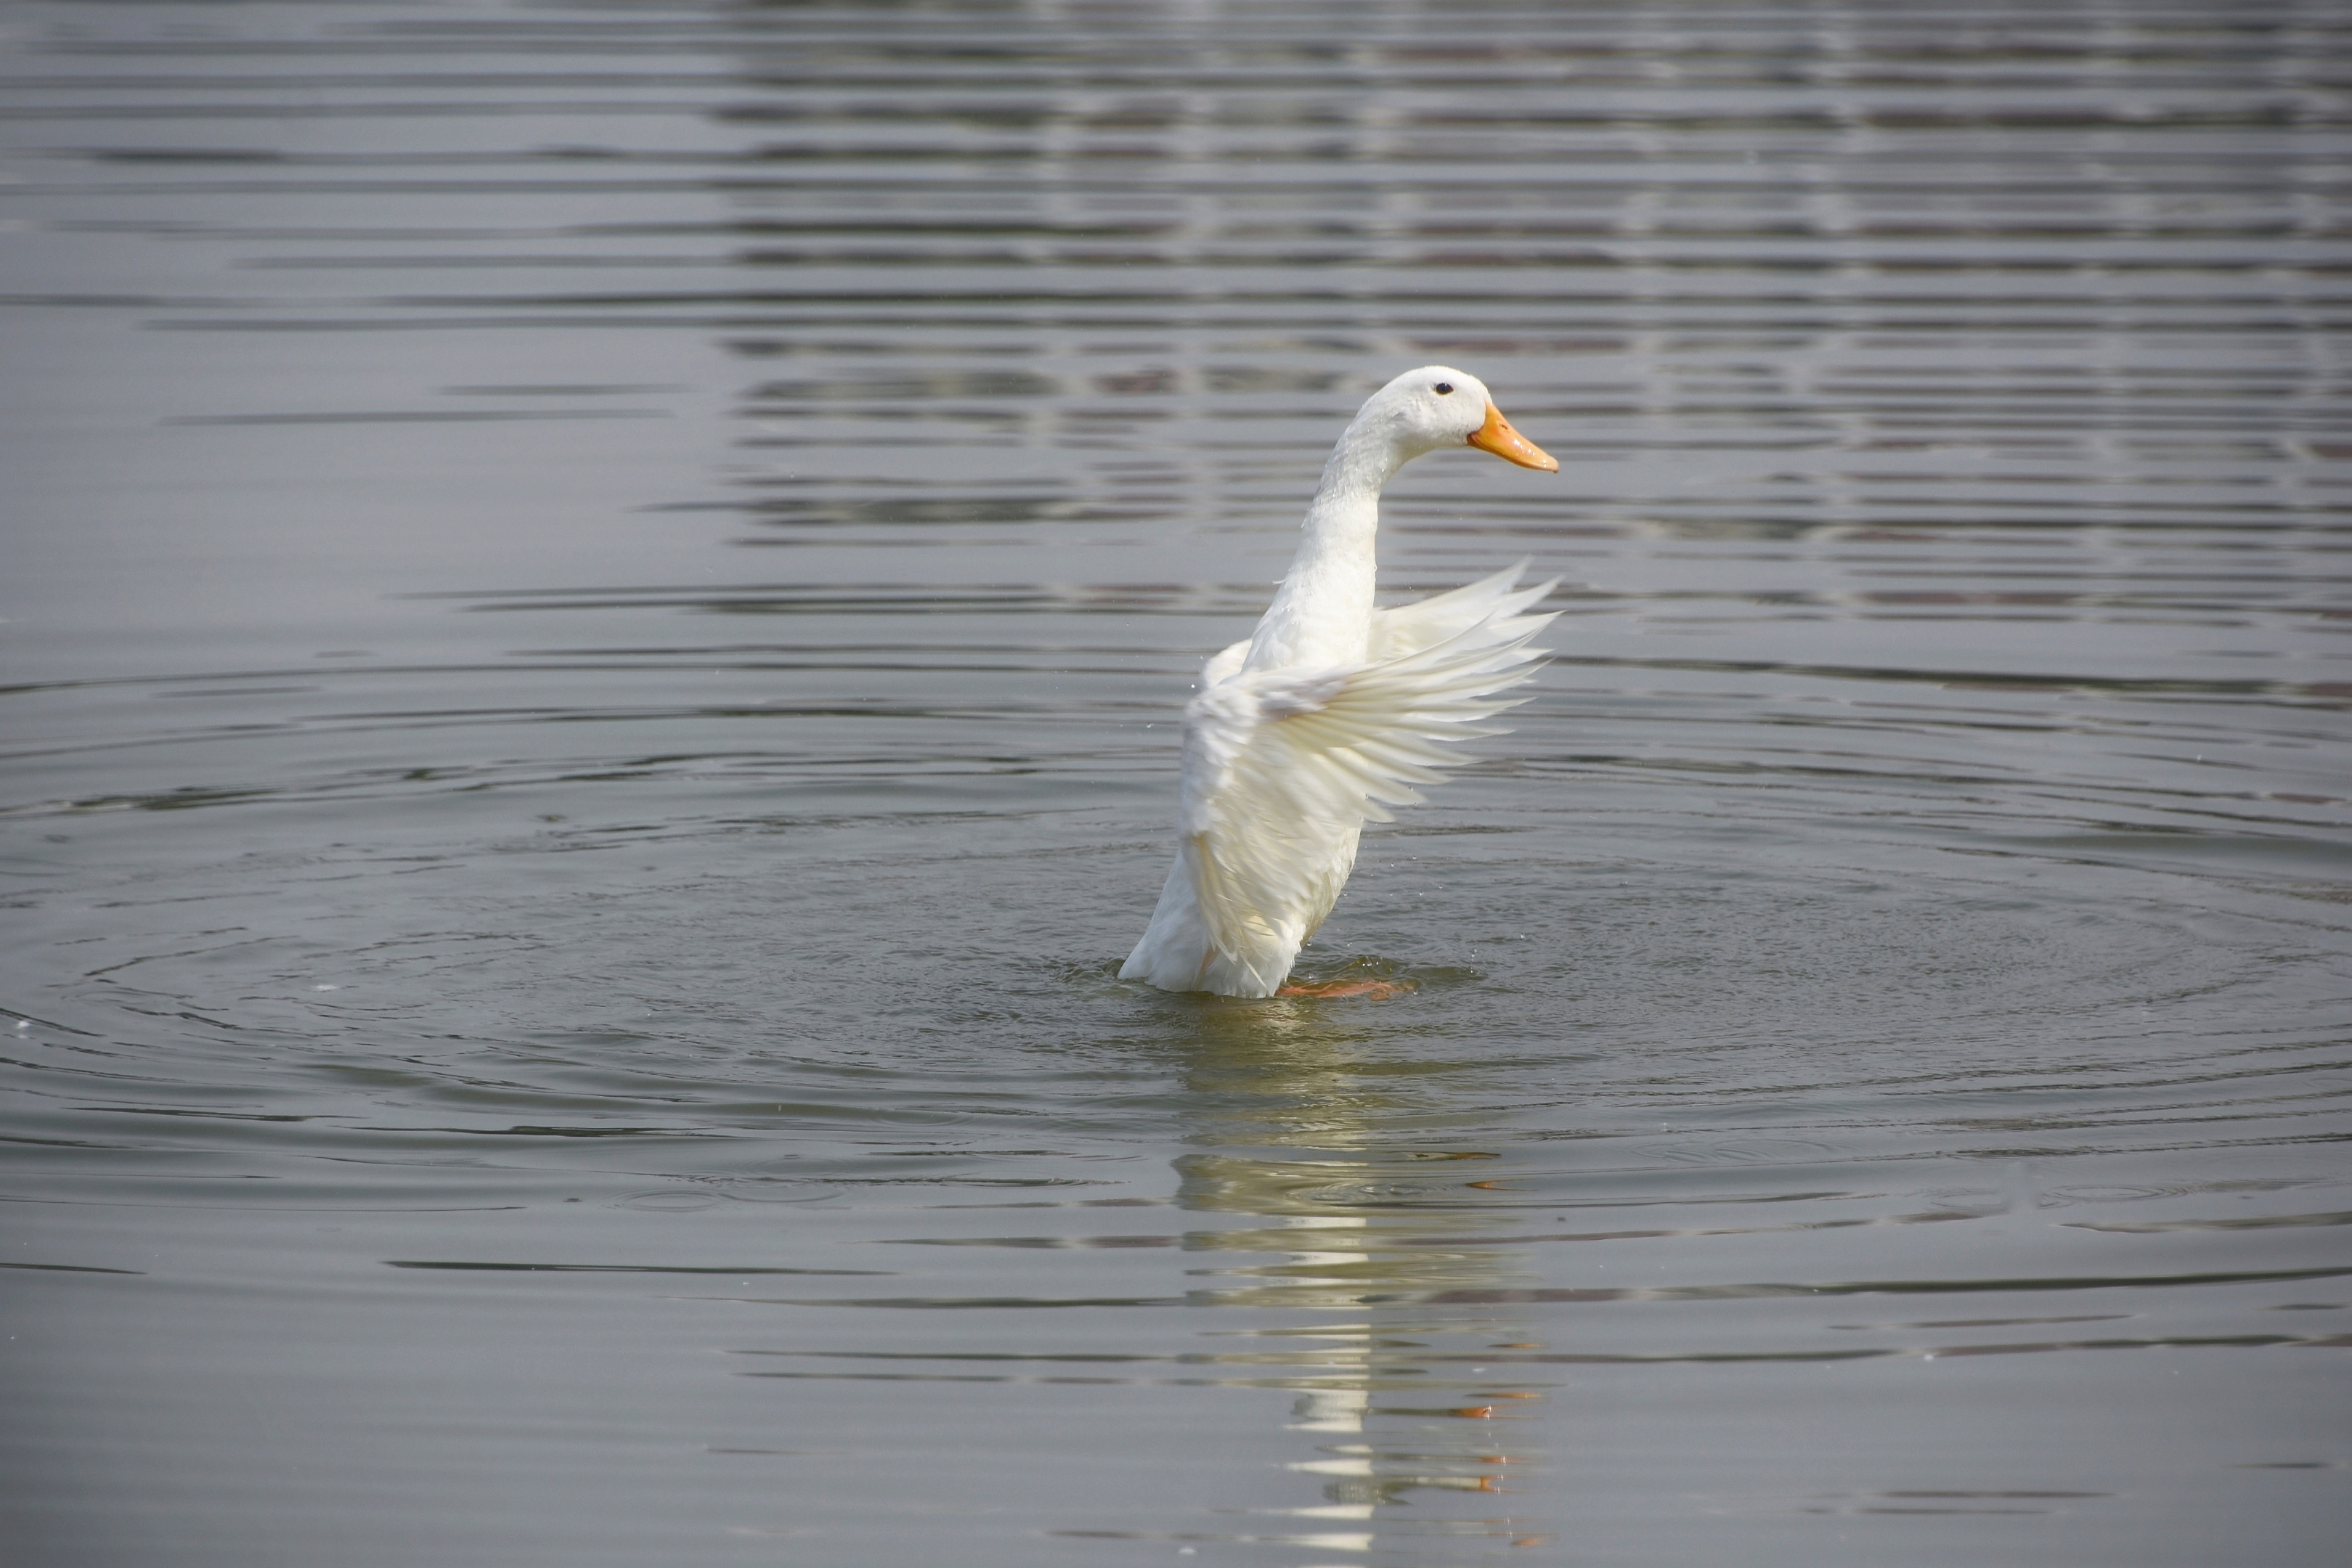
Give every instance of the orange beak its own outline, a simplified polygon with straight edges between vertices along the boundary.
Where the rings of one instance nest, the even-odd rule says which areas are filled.
[[[1490,402],[1482,427],[1468,436],[1468,444],[1522,466],[1551,472],[1558,472],[1559,462],[1528,441],[1513,428],[1496,407]]]

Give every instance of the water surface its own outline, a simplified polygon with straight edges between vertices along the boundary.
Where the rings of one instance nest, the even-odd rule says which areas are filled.
[[[24,4],[1,47],[5,730],[5,1507],[45,1563],[1475,1564],[2334,1563],[2351,1517],[2351,876],[2347,23],[2321,5],[1220,6]],[[1196,665],[1262,610],[1329,442],[1370,390],[1431,360],[1477,372],[1561,475],[1440,454],[1400,478],[1383,515],[1383,585],[1400,598],[1528,559],[1559,586],[1552,665],[1487,759],[1383,831],[1301,968],[1410,981],[1392,1000],[1225,1002],[1118,984],[1170,853],[1177,715]]]

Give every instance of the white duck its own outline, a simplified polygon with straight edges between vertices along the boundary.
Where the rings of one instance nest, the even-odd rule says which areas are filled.
[[[1392,820],[1382,805],[1419,801],[1412,785],[1441,781],[1437,768],[1461,763],[1453,743],[1498,732],[1475,723],[1516,704],[1494,695],[1529,678],[1543,652],[1526,645],[1552,616],[1523,614],[1554,585],[1514,589],[1523,565],[1433,598],[1386,610],[1374,608],[1378,497],[1386,482],[1410,459],[1466,443],[1523,466],[1556,472],[1559,463],[1512,430],[1478,379],[1440,365],[1401,374],[1365,402],[1328,458],[1293,562],[1254,635],[1211,658],[1186,713],[1178,855],[1147,929],[1119,974],[1163,988],[1263,998],[1283,989],[1296,955],[1330,910],[1351,870],[1363,821]]]

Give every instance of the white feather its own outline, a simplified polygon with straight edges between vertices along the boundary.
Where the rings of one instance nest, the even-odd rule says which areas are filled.
[[[1264,998],[1281,987],[1299,949],[1329,912],[1351,870],[1363,822],[1391,821],[1389,807],[1419,802],[1419,789],[1465,760],[1461,742],[1502,732],[1481,722],[1517,704],[1499,695],[1529,680],[1544,652],[1528,644],[1553,616],[1527,613],[1555,584],[1516,587],[1526,563],[1433,598],[1381,611],[1370,606],[1378,488],[1396,467],[1421,450],[1383,403],[1441,379],[1487,406],[1483,387],[1460,372],[1434,367],[1401,377],[1365,406],[1327,468],[1297,561],[1255,636],[1212,657],[1185,715],[1179,853],[1149,926],[1120,974],[1167,988]]]

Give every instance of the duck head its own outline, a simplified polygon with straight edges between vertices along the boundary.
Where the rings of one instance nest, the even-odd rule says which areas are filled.
[[[1469,444],[1528,468],[1556,472],[1559,463],[1518,434],[1499,411],[1484,383],[1472,375],[1445,366],[1432,365],[1403,372],[1368,400],[1353,423],[1367,435],[1388,440],[1402,461],[1446,447]]]

